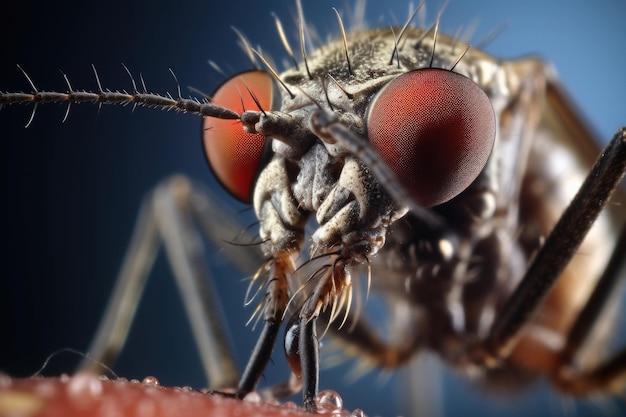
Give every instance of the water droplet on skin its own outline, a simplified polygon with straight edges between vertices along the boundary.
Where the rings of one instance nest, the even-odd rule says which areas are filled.
[[[293,401],[290,401],[286,402],[281,406],[287,409],[295,410],[298,409],[298,405]]]
[[[144,384],[150,386],[156,387],[160,386],[160,383],[156,377],[152,376],[147,376],[142,380],[142,384]]]
[[[51,398],[58,394],[57,393],[58,388],[55,384],[51,382],[46,380],[42,380],[35,388],[34,392],[41,398]]]
[[[138,384],[141,382],[137,379],[131,379],[130,382],[132,384]]]
[[[343,403],[342,399],[338,393],[332,390],[324,390],[319,393],[315,398],[317,409],[319,414],[329,414],[338,411],[342,410]]]
[[[79,372],[72,377],[67,388],[69,395],[76,398],[95,397],[100,395],[103,389],[101,380],[94,374],[83,372]]]
[[[356,408],[358,409],[353,410],[350,416],[351,417],[367,417],[367,416],[362,409]]]
[[[248,393],[244,398],[244,401],[259,404],[257,403],[261,403],[262,400],[260,395],[259,394],[259,393],[253,391],[253,392]]]

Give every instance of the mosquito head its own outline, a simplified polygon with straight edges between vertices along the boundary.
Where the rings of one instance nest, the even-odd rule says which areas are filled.
[[[496,119],[489,97],[475,82],[460,73],[448,70],[459,65],[459,53],[447,42],[434,54],[435,38],[432,45],[424,45],[425,31],[401,31],[407,42],[414,43],[410,54],[399,53],[399,40],[388,31],[369,31],[365,37],[355,34],[349,47],[345,37],[307,56],[308,69],[293,68],[279,75],[272,68],[269,73],[253,71],[235,76],[222,85],[213,96],[212,103],[240,113],[241,119],[233,121],[205,118],[204,143],[209,164],[226,189],[242,201],[253,203],[260,221],[262,239],[272,242],[272,252],[299,248],[304,240],[303,229],[311,213],[316,217],[317,229],[311,237],[313,253],[340,246],[361,248],[363,252],[349,250],[356,261],[361,262],[373,255],[383,246],[388,225],[406,213],[407,208],[420,207],[424,218],[431,216],[424,208],[441,204],[452,199],[466,189],[481,173],[491,153],[496,133]],[[315,124],[315,113],[332,114],[323,127]],[[397,58],[390,64],[379,58],[387,55],[391,49]]]

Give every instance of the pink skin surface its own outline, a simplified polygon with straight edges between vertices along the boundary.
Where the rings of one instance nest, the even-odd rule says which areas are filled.
[[[187,388],[173,388],[161,387],[155,378],[147,377],[142,382],[123,379],[112,380],[85,373],[80,373],[73,376],[20,378],[13,378],[0,373],[0,416],[39,417],[49,416],[84,417],[162,417],[183,416],[187,417],[274,416],[302,416],[307,414],[302,410],[288,405],[277,406],[258,402],[245,401],[207,394]]]

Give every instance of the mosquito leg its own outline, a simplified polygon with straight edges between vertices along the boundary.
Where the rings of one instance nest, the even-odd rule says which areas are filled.
[[[107,363],[114,361],[123,345],[152,265],[162,239],[177,283],[183,299],[205,370],[212,387],[217,388],[234,387],[237,383],[238,375],[226,330],[223,324],[223,316],[204,257],[201,237],[194,222],[202,214],[219,212],[224,210],[214,205],[210,208],[205,204],[213,200],[202,190],[183,177],[174,177],[161,185],[147,197],[142,206],[130,246],[120,272],[113,295],[90,350],[95,360]],[[242,228],[231,223],[216,222],[213,230],[209,230],[209,238],[216,242],[219,237],[235,236]],[[83,367],[94,365],[84,362]]]
[[[574,371],[569,367],[564,367],[560,368],[557,374],[553,376],[553,383],[562,391],[572,395],[579,396],[587,395],[595,393],[610,393],[621,394],[626,384],[626,346],[615,355],[608,360],[593,369],[579,372]]]
[[[561,363],[566,364],[572,362],[576,353],[583,344],[597,323],[603,312],[605,307],[611,304],[609,300],[620,295],[618,288],[622,281],[626,266],[626,223],[622,229],[619,239],[614,249],[610,259],[591,296],[572,327],[568,335],[566,344],[561,354]]]
[[[237,393],[237,397],[242,398],[247,394],[251,392],[255,389],[257,384],[271,357],[278,331],[280,327],[280,322],[266,321],[263,329],[261,333],[238,385]]]
[[[600,391],[622,391],[626,383],[626,348],[624,348],[616,355],[595,368],[578,372],[572,369],[575,362],[575,356],[580,349],[595,326],[599,324],[598,320],[602,316],[607,306],[614,305],[609,301],[613,298],[621,296],[620,286],[626,266],[626,225],[624,225],[621,234],[610,259],[594,291],[569,332],[566,344],[560,355],[561,366],[553,377],[555,384],[564,391],[577,395],[582,395]]]
[[[626,167],[626,129],[622,128],[616,134],[600,156],[574,198],[559,220],[532,262],[522,280],[495,321],[490,333],[482,346],[478,346],[476,353],[477,359],[489,362],[509,355],[514,346],[520,330],[537,308],[572,257],[624,174]]]
[[[311,411],[316,411],[315,398],[318,392],[319,386],[319,343],[316,332],[316,319],[309,320],[305,318],[301,318],[300,323],[300,329],[299,346],[301,359],[303,394],[303,404],[305,409]]]
[[[160,239],[157,221],[152,204],[151,195],[143,201],[131,241],[116,282],[114,290],[95,336],[88,351],[91,358],[82,361],[80,369],[99,372],[99,363],[112,364],[118,356],[126,339],[147,279],[160,245]]]
[[[265,324],[238,385],[236,396],[242,398],[247,394],[255,389],[270,359],[289,298],[287,278],[293,269],[293,265],[290,257],[289,252],[282,252],[274,256],[267,264],[269,268],[265,283],[266,291],[257,310],[263,317]],[[263,269],[258,274],[264,274]],[[259,275],[254,279],[260,279]]]
[[[229,338],[219,298],[205,261],[201,237],[197,231],[193,221],[192,213],[186,207],[192,188],[190,182],[180,177],[176,177],[163,187],[158,187],[154,196],[154,205],[169,262],[184,303],[198,349],[211,385],[216,388],[233,387],[238,379],[238,373],[232,353],[232,343]]]

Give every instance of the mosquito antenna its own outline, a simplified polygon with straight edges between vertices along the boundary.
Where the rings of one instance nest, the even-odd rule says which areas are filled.
[[[295,99],[295,96],[287,86],[280,78],[278,74],[265,58],[257,51],[251,47],[251,51],[261,60],[268,70],[272,75],[287,92],[293,100],[294,97]]]
[[[347,62],[349,74],[354,75],[352,69],[348,51],[347,38],[345,30],[342,19],[340,14],[335,7],[331,8],[333,9],[337,17],[339,24],[341,32],[343,42],[345,58]]]
[[[306,51],[305,40],[305,24],[302,6],[301,1],[297,0],[296,3],[298,14],[300,43],[301,51],[307,74],[310,80],[313,80],[308,63]]]
[[[297,71],[299,70],[299,66],[292,49],[285,34],[284,29],[282,23],[279,18],[276,14],[272,12],[271,14],[274,18],[276,27],[283,46],[294,65]]]
[[[465,55],[471,48],[472,47],[471,45],[467,45],[463,52],[461,54],[457,59],[453,65],[451,66],[450,71],[453,71],[454,69],[457,65],[462,59]]]
[[[395,44],[394,49],[390,58],[388,65],[390,65],[393,63],[393,59],[395,54],[399,53],[397,48],[398,44],[402,38],[406,30],[418,12],[423,6],[425,4],[425,0],[423,0],[409,17],[403,26],[398,36],[398,42]]]
[[[175,99],[169,94],[162,95],[158,94],[133,92],[104,90],[96,68],[92,65],[98,89],[97,91],[77,91],[73,90],[66,75],[64,76],[70,90],[64,93],[53,91],[41,91],[35,90],[29,93],[0,93],[0,101],[5,104],[22,103],[29,103],[33,105],[33,114],[39,103],[60,102],[66,102],[70,103],[83,102],[98,103],[100,109],[103,104],[113,104],[126,105],[133,103],[145,106],[152,106],[164,110],[174,110],[203,116],[214,117],[222,119],[240,119],[240,115],[229,109],[206,102],[202,102],[194,97],[186,99],[182,97],[180,85],[176,76],[172,73],[178,85],[179,97]],[[34,117],[32,113],[26,128],[31,124]],[[147,91],[143,78],[141,78],[143,89]],[[28,77],[31,87],[35,87],[33,82]]]
[[[329,73],[327,75],[335,84],[349,99],[353,99],[354,95],[347,91],[333,76]]]

